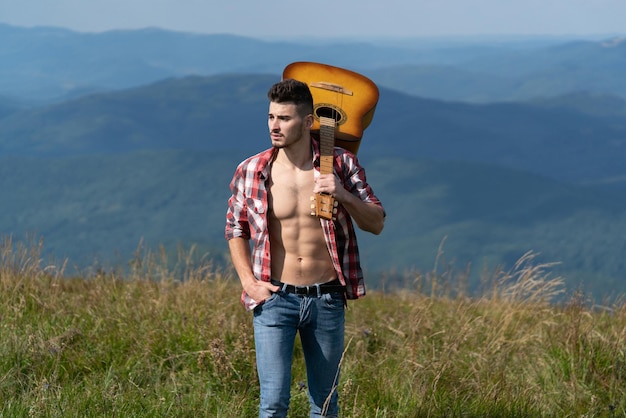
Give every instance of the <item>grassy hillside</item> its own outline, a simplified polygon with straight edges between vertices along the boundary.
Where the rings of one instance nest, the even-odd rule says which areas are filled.
[[[208,266],[187,266],[184,253],[175,267],[163,263],[159,255],[135,260],[135,270],[127,276],[98,274],[70,279],[59,277],[59,270],[37,263],[40,257],[36,247],[21,248],[6,240],[0,244],[0,340],[0,416],[76,416],[249,417],[257,414],[259,384],[256,376],[251,317],[239,303],[240,286],[229,272],[216,273]],[[444,286],[445,276],[417,277],[413,287],[402,292],[371,292],[362,300],[350,302],[346,317],[346,346],[341,377],[337,383],[342,417],[507,416],[541,417],[618,416],[626,415],[624,349],[626,311],[622,303],[605,307],[605,311],[591,308],[584,299],[569,295],[563,304],[549,304],[562,291],[560,282],[547,276],[550,271],[527,256],[509,273],[495,275],[485,292],[471,299],[464,295],[462,283],[449,283],[452,291]],[[308,406],[302,354],[296,350],[290,417],[308,416]]]

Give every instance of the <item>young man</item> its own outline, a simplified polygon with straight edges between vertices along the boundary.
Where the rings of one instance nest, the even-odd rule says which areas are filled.
[[[340,148],[334,150],[334,174],[319,174],[319,143],[310,134],[314,121],[312,96],[307,84],[288,78],[272,86],[268,93],[269,101],[268,125],[272,147],[242,162],[237,168],[230,186],[232,194],[228,204],[225,233],[234,266],[243,287],[242,300],[245,307],[254,313],[253,323],[257,366],[260,383],[260,417],[286,417],[290,398],[292,356],[296,333],[300,335],[306,366],[312,417],[332,417],[338,414],[337,390],[340,363],[344,348],[344,311],[346,299],[355,299],[365,294],[353,221],[363,230],[378,234],[383,230],[385,213],[381,204],[366,181],[365,174],[354,155]],[[311,196],[319,192],[331,194],[339,204],[335,220],[320,219],[311,215]]]

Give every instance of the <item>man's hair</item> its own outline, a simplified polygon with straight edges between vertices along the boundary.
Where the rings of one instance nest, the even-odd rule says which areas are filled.
[[[293,79],[284,79],[271,87],[267,94],[269,101],[277,103],[292,103],[296,105],[299,115],[304,116],[313,113],[313,97],[306,83]]]

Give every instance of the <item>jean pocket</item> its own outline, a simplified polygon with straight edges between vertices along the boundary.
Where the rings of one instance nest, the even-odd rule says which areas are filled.
[[[277,300],[279,296],[279,292],[272,292],[269,297],[259,302],[257,306],[254,309],[254,311],[259,311],[263,309],[265,307],[269,307]]]
[[[345,297],[343,293],[339,292],[333,292],[322,295],[323,302],[324,301],[326,306],[339,309],[343,309],[345,305]]]

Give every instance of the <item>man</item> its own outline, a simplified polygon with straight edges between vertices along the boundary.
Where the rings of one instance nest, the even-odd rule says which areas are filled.
[[[346,299],[355,299],[366,294],[352,219],[363,230],[378,234],[383,230],[385,211],[367,183],[364,172],[353,154],[339,148],[334,151],[334,174],[319,174],[319,143],[310,134],[314,121],[312,96],[307,84],[291,79],[286,79],[272,86],[268,93],[269,101],[268,125],[272,147],[242,162],[237,168],[231,183],[232,196],[229,200],[225,232],[234,266],[243,287],[242,300],[245,307],[254,312],[253,322],[258,374],[260,382],[260,417],[286,417],[290,396],[292,356],[296,333],[300,334],[306,366],[312,417],[338,415],[338,397],[336,389],[344,346],[344,311]],[[339,204],[335,220],[319,219],[311,214],[311,196],[319,192],[332,195]]]

